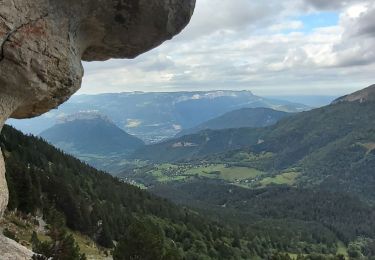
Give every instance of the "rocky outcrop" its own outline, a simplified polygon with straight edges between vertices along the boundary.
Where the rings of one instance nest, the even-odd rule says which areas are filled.
[[[189,21],[195,5],[195,0],[0,0],[0,131],[6,119],[10,117],[17,118],[24,118],[37,116],[54,108],[65,101],[80,88],[83,73],[81,60],[90,61],[114,58],[133,58],[159,45],[181,31]],[[8,201],[8,194],[4,174],[4,162],[0,155],[0,218]]]
[[[33,255],[33,252],[22,246],[18,244],[14,241],[0,235],[0,260],[30,260]]]
[[[335,104],[342,102],[361,102],[375,101],[375,84],[366,88],[353,93],[339,98],[332,102]]]
[[[18,102],[19,104],[17,97],[14,97],[4,94],[2,96],[0,92],[0,130],[1,130],[5,121],[11,114],[14,109],[16,109]],[[8,202],[8,190],[5,178],[5,167],[3,157],[1,151],[0,152],[0,219],[3,214],[5,209]]]

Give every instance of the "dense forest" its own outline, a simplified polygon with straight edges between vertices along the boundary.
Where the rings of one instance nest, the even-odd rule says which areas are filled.
[[[155,158],[155,166],[146,166],[133,170],[127,170],[120,176],[134,180],[143,184],[156,194],[169,199],[181,205],[187,205],[214,218],[219,216],[228,223],[235,223],[249,234],[267,234],[273,242],[278,239],[280,244],[286,243],[283,234],[288,237],[287,252],[297,252],[303,243],[299,242],[296,248],[294,241],[308,241],[304,246],[304,252],[319,252],[332,253],[341,242],[345,245],[348,255],[353,259],[371,259],[375,256],[374,238],[375,200],[374,183],[375,155],[374,102],[370,100],[365,102],[336,102],[328,106],[290,116],[269,127],[253,129],[247,128],[220,130],[208,130],[143,148],[136,154],[145,159]],[[310,245],[315,243],[322,246],[318,248]]]
[[[290,240],[289,234],[280,237],[276,231],[250,229],[238,224],[222,224],[187,208],[176,206],[147,192],[122,182],[103,172],[98,171],[65,154],[38,138],[27,136],[5,125],[1,138],[1,145],[6,162],[7,176],[10,192],[9,211],[16,209],[24,214],[36,214],[43,211],[43,216],[49,225],[50,235],[56,243],[47,245],[34,236],[33,245],[39,252],[52,255],[57,259],[85,259],[79,254],[72,238],[61,229],[62,226],[86,234],[102,246],[109,248],[114,247],[114,241],[118,242],[114,250],[114,259],[250,259],[289,259],[285,253],[324,254],[335,258],[336,252],[335,240],[329,230],[314,237],[308,234],[311,230],[300,229],[297,225],[294,230],[296,240]],[[67,257],[56,256],[57,252],[66,252],[55,248],[65,244],[74,252]],[[303,230],[304,236],[298,235]]]
[[[187,209],[175,206],[165,200],[154,196],[133,186],[124,183],[103,172],[98,171],[63,153],[40,139],[25,135],[5,125],[1,138],[1,145],[5,156],[7,172],[7,179],[10,191],[9,210],[17,210],[26,214],[30,213],[35,214],[39,209],[49,224],[53,225],[56,218],[53,218],[55,209],[62,214],[67,227],[73,230],[79,231],[92,237],[96,242],[105,247],[113,247],[113,241],[121,241],[134,224],[136,229],[138,221],[144,221],[151,224],[142,228],[161,229],[160,234],[163,241],[162,253],[159,255],[160,259],[177,259],[193,254],[207,255],[207,257],[220,258],[221,254],[219,245],[224,244],[228,247],[225,253],[233,256],[248,253],[232,246],[233,231],[216,223],[208,221],[199,215]],[[132,237],[134,243],[142,243],[145,237]],[[153,239],[151,232],[149,239]],[[200,246],[206,250],[199,250]],[[150,234],[145,231],[143,235]],[[171,254],[176,255],[171,258]]]

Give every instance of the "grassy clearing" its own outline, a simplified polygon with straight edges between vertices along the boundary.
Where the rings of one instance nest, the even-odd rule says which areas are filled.
[[[337,254],[339,254],[344,255],[345,259],[349,259],[349,257],[346,246],[345,245],[343,242],[338,242],[337,247]]]
[[[171,182],[176,181],[181,181],[189,177],[187,176],[180,175],[176,175],[164,174],[165,173],[161,170],[157,170],[152,172],[153,177],[155,177],[156,178],[158,182],[163,183]]]
[[[110,253],[108,249],[107,251],[107,255],[105,254],[105,250],[99,249],[96,245],[92,240],[87,237],[75,232],[71,232],[80,248],[81,253],[84,253],[89,260],[104,259],[112,259],[107,256],[111,254]]]
[[[263,187],[269,185],[274,184],[278,185],[282,185],[283,184],[292,186],[296,183],[296,179],[300,176],[300,173],[298,172],[287,172],[278,175],[274,177],[269,177],[265,178],[262,180],[260,182]]]
[[[253,179],[265,173],[252,168],[240,167],[227,167],[223,164],[216,164],[218,165],[213,165],[201,167],[195,167],[186,171],[185,174],[194,175],[205,176],[203,177],[222,179],[231,182],[239,181],[249,179]]]
[[[238,183],[243,182],[246,180],[253,180],[258,177],[264,174],[263,172],[257,170],[252,168],[242,167],[228,167],[223,164],[197,165],[187,165],[159,164],[161,165],[156,165],[154,169],[149,172],[157,181],[163,183],[177,181],[182,181],[196,177],[201,177],[215,179],[221,179],[233,183]]]
[[[218,165],[200,166],[195,166],[191,168],[184,172],[184,174],[191,175],[198,175],[208,177],[217,177],[218,174],[222,172],[225,167],[225,165],[219,164]]]
[[[228,168],[224,168],[220,175],[222,179],[229,181],[243,180],[248,179],[253,179],[259,176],[264,174],[264,173],[258,170],[252,168],[240,167],[232,167]]]

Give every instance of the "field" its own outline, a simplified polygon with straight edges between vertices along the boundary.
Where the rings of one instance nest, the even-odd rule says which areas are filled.
[[[246,188],[262,188],[271,185],[286,185],[295,186],[301,174],[299,170],[293,168],[279,173],[273,173],[273,174],[261,171],[251,167],[233,166],[227,164],[207,163],[190,164],[186,163],[176,164],[167,163],[161,164],[149,165],[131,170],[133,172],[118,176],[126,182],[136,185],[142,188],[146,188],[154,185],[160,183],[185,182],[203,178],[207,179],[224,181],[228,183]]]
[[[159,183],[184,182],[203,178],[221,180],[228,183],[248,188],[254,188],[268,185],[272,183],[279,184],[288,184],[293,185],[296,178],[300,174],[295,172],[284,173],[280,176],[272,177],[266,173],[253,168],[234,166],[229,166],[225,164],[214,164],[203,163],[199,164],[158,164],[151,166],[138,168],[133,170],[132,174],[119,176],[125,181],[138,186],[145,187]]]
[[[337,246],[338,247],[337,254],[339,254],[344,255],[345,259],[349,259],[348,252],[346,247],[344,243],[343,242],[339,242]]]
[[[225,180],[231,182],[237,182],[245,180],[253,180],[264,173],[259,171],[255,169],[243,167],[228,167],[223,164],[219,164],[217,165],[213,165],[204,167],[199,167],[193,168],[187,171],[186,170],[186,174],[192,174],[192,175],[196,174],[207,177],[212,178],[217,178]]]
[[[230,183],[237,184],[245,184],[254,182],[258,180],[264,173],[255,169],[243,167],[228,167],[223,164],[197,165],[184,165],[162,164],[157,166],[149,172],[152,176],[156,178],[158,182],[164,183],[168,182],[179,181],[186,181],[195,178],[203,178],[218,179],[226,181]]]
[[[286,172],[281,174],[274,176],[276,177],[267,177],[261,180],[260,183],[263,185],[261,186],[266,186],[274,184],[280,185],[283,184],[292,186],[296,183],[296,179],[300,176],[300,173],[298,172]]]

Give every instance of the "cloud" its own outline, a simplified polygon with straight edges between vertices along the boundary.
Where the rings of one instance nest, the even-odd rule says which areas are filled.
[[[199,0],[197,4],[197,10],[190,25],[179,36],[156,49],[144,54],[133,60],[112,60],[102,63],[95,62],[84,64],[86,72],[81,93],[96,93],[140,90],[145,91],[168,91],[214,89],[249,89],[261,94],[273,95],[283,93],[305,94],[310,93],[330,94],[328,90],[339,95],[372,84],[375,56],[373,49],[375,36],[375,5],[370,1],[335,1],[303,0],[268,1],[254,0]],[[336,19],[327,21],[326,10],[330,10]]]
[[[232,31],[241,31],[248,28],[255,29],[262,24],[270,23],[273,18],[277,17],[278,13],[282,10],[282,1],[271,0],[267,1],[260,1],[238,0],[234,4],[232,0],[201,0],[197,2],[196,10],[191,23],[183,34],[176,38],[185,40],[194,39],[198,37],[208,37],[218,32],[227,30]]]
[[[375,62],[375,52],[374,48],[375,44],[375,24],[374,20],[375,14],[375,3],[366,3],[368,4],[355,5],[347,9],[342,15],[340,24],[344,30],[341,42],[335,45],[333,49],[337,59],[337,66],[360,66],[372,64]]]
[[[304,4],[310,7],[312,7],[318,10],[335,10],[343,8],[350,5],[355,4],[359,2],[364,2],[366,1],[356,0],[304,0]]]

